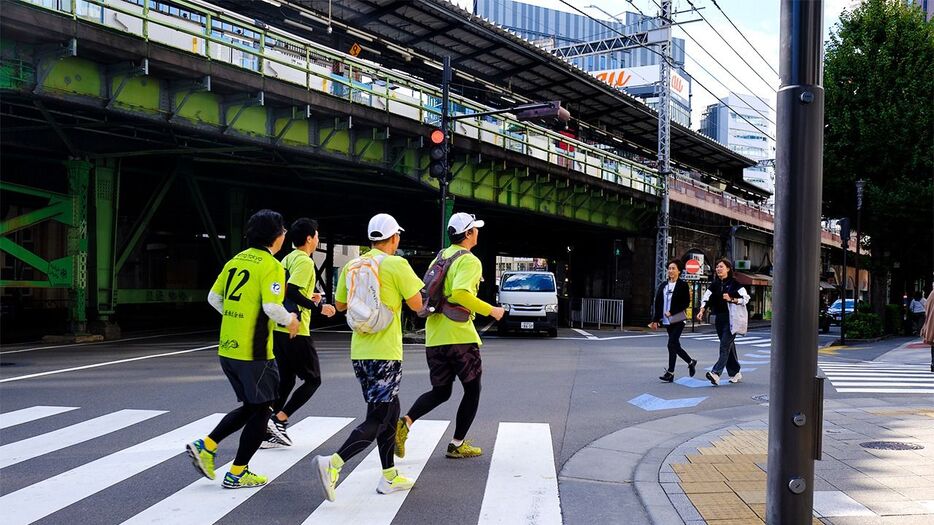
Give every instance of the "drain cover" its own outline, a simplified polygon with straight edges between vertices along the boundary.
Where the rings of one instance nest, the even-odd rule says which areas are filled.
[[[925,448],[921,445],[910,443],[887,441],[872,441],[868,442],[860,443],[861,447],[865,448],[883,450],[917,450]]]
[[[761,394],[753,396],[752,395],[752,399],[761,402],[768,402],[769,400],[769,395],[767,394]]]

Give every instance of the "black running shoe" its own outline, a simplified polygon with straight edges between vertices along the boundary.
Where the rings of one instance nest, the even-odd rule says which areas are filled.
[[[665,370],[663,375],[658,378],[663,382],[667,382],[670,383],[674,381],[674,376],[672,372]]]
[[[272,435],[280,442],[286,446],[291,446],[292,442],[286,432],[288,422],[279,421],[274,415],[268,420],[267,427],[267,433]]]
[[[696,370],[697,360],[691,360],[689,364],[688,365],[689,373],[690,377],[694,377]]]

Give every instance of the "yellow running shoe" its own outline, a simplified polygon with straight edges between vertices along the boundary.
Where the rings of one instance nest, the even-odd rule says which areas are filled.
[[[395,456],[401,458],[405,458],[405,445],[409,431],[409,428],[406,424],[404,418],[399,418],[396,425],[395,444]]]
[[[253,488],[265,485],[268,481],[268,477],[255,474],[250,471],[247,467],[238,477],[229,472],[225,476],[223,483],[223,487],[228,489],[245,488]]]
[[[449,443],[447,448],[446,457],[451,458],[463,458],[474,457],[482,455],[482,448],[472,446],[471,441],[469,440],[464,440],[460,446],[456,446],[452,443]]]
[[[394,469],[387,469],[380,478],[377,488],[377,492],[381,494],[388,494],[394,492],[408,490],[414,486],[414,481],[399,474],[397,469],[393,468]]]
[[[203,440],[199,439],[186,446],[187,453],[190,457],[195,468],[207,478],[213,480],[215,479],[215,460],[216,452],[212,452],[207,449]]]

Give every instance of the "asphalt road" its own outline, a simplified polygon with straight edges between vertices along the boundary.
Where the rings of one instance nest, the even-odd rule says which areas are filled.
[[[201,436],[196,433],[180,440],[165,460],[142,460],[125,450],[216,413],[225,413],[236,406],[234,395],[218,364],[212,331],[63,347],[9,346],[0,351],[0,429],[0,484],[0,507],[23,500],[37,507],[41,523],[101,524],[122,522],[165,500],[200,478],[182,453],[184,442]],[[494,443],[507,451],[507,435],[500,423],[545,424],[514,427],[536,439],[513,450],[512,455],[554,473],[578,450],[600,437],[636,423],[685,412],[760,403],[753,397],[768,393],[768,331],[751,332],[739,347],[744,383],[714,388],[684,379],[687,367],[679,362],[676,375],[684,384],[663,384],[657,380],[668,360],[663,333],[562,331],[557,339],[526,337],[485,337],[483,389],[479,412],[468,437],[486,450],[482,457],[465,460],[447,460],[442,452],[453,431],[453,421],[461,390],[456,386],[453,398],[424,419],[451,421],[437,441],[426,444],[430,453],[414,489],[402,499],[398,512],[382,510],[385,521],[400,524],[471,523],[486,522],[481,513],[489,480],[511,478],[504,451],[500,464],[492,465]],[[293,419],[293,424],[308,416],[356,418],[355,422],[323,437],[321,446],[298,455],[269,486],[250,492],[250,499],[230,505],[231,512],[214,509],[215,500],[240,491],[222,491],[217,480],[206,496],[185,503],[163,502],[176,511],[192,505],[223,523],[302,523],[323,503],[310,484],[310,467],[313,454],[334,452],[364,413],[365,406],[349,362],[349,333],[316,332],[324,383],[312,399]],[[403,411],[430,385],[422,346],[407,345],[401,395]],[[687,332],[682,344],[700,363],[696,380],[717,358],[717,340]],[[668,400],[703,398],[695,407],[647,410],[629,402],[646,395]],[[72,407],[76,409],[12,426],[15,411],[43,405]],[[165,412],[132,414],[142,420],[132,423],[118,415],[128,426],[110,431],[107,415],[125,409]],[[68,434],[41,435],[83,423],[82,432],[99,432],[100,436],[70,445]],[[250,467],[261,474],[279,457],[282,450],[258,451]],[[485,503],[500,499],[522,506],[527,495],[507,485]],[[822,360],[870,359],[885,349],[881,346],[854,354],[822,356]],[[218,466],[232,459],[236,446],[235,435],[220,445]],[[362,512],[367,504],[344,500],[339,486],[338,501],[350,512]],[[349,462],[343,473],[351,476],[366,453]],[[347,523],[375,523],[380,520],[346,515]],[[553,460],[540,450],[549,433]],[[836,338],[831,334],[818,337],[823,345]],[[100,460],[114,454],[108,471]],[[172,514],[159,513],[160,519],[173,524]],[[828,388],[828,397],[844,395]],[[100,424],[83,422],[104,416]],[[404,472],[412,466],[399,462]]]

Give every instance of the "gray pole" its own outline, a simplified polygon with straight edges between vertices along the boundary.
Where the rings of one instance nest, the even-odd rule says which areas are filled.
[[[659,44],[659,50],[662,57],[659,66],[658,104],[657,108],[658,118],[658,142],[657,167],[659,174],[661,204],[658,216],[656,254],[655,266],[656,270],[656,279],[654,289],[667,279],[666,266],[668,255],[669,217],[669,183],[668,179],[670,172],[670,95],[671,73],[669,60],[670,54],[671,0],[661,0],[661,6],[660,21],[668,36]]]
[[[444,132],[446,137],[450,133],[449,126],[449,99],[450,83],[452,79],[452,73],[451,60],[450,56],[443,57],[442,90],[441,128]],[[442,250],[446,247],[447,239],[447,223],[448,219],[447,212],[448,187],[450,180],[450,172],[449,168],[450,156],[447,152],[444,163],[446,167],[446,172],[439,180],[441,212],[441,238],[440,249]],[[453,141],[449,140],[445,149],[446,153]]]
[[[817,302],[822,184],[823,119],[824,93],[822,86],[822,0],[781,0],[780,73],[781,85],[777,98],[777,120],[774,309],[772,328],[772,350],[767,487],[767,524],[799,524],[812,522],[814,461],[818,457],[821,422],[820,383],[816,378],[818,306]]]
[[[865,184],[864,180],[861,179],[856,181],[857,197],[857,208],[856,231],[857,229],[856,242],[855,271],[856,275],[855,306],[858,307],[861,294],[860,269],[860,261],[861,221],[861,211],[863,203],[863,196]]]

